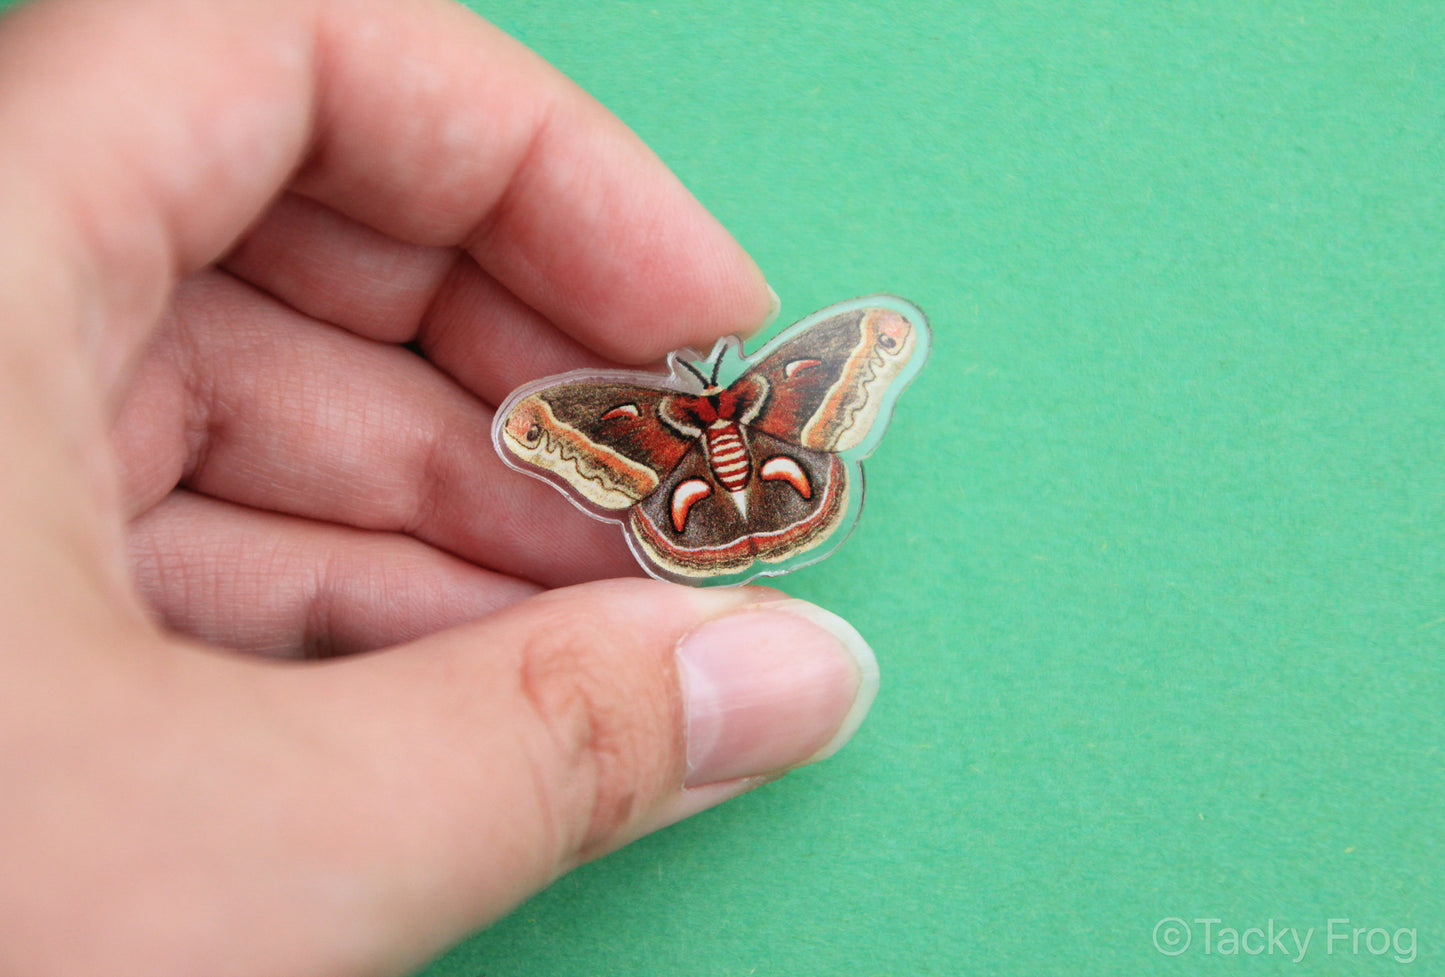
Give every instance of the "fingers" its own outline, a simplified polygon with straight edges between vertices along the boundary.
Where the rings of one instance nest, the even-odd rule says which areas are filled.
[[[492,405],[499,405],[515,387],[540,377],[586,367],[616,369],[618,363],[604,359],[550,325],[541,315],[515,298],[472,261],[459,262],[422,323],[417,342],[426,357]]]
[[[312,318],[336,324],[364,337],[399,344],[414,339],[418,325],[454,265],[468,260],[454,249],[411,244],[388,236],[295,193],[287,193],[278,198],[261,221],[224,260],[224,268]]]
[[[678,346],[757,325],[770,310],[764,279],[743,251],[624,125],[537,57],[460,6],[437,0],[202,4],[163,0],[118,5],[98,0],[23,7],[0,31],[0,209],[15,217],[14,233],[78,276],[54,283],[3,279],[18,298],[42,283],[52,293],[22,302],[24,328],[54,330],[58,316],[81,337],[106,381],[136,348],[165,299],[173,274],[204,266],[226,250],[298,171],[297,190],[383,233],[414,244],[466,247],[508,291],[579,341],[615,359],[647,362]]]
[[[320,96],[318,147],[297,183],[300,189],[340,211],[403,240],[466,247],[489,274],[559,328],[612,359],[646,363],[676,346],[759,325],[771,309],[763,277],[745,254],[627,127],[537,57],[496,29],[458,13],[444,44],[426,17],[398,14],[393,3],[373,2],[358,14],[349,7],[323,30],[327,73]],[[373,15],[386,30],[357,30],[357,25]],[[391,65],[377,78],[380,61]]]
[[[537,593],[539,587],[473,566],[408,537],[358,530],[258,511],[178,491],[130,525],[129,540],[131,560],[141,592],[158,618],[170,629],[227,648],[270,657],[315,658],[365,651],[398,644],[477,618]]]
[[[455,249],[406,244],[296,194],[286,194],[223,262],[226,270],[312,318],[334,324],[368,338],[395,343],[416,341],[427,357],[470,390],[494,405],[500,402],[514,387],[536,377],[586,366],[617,367],[562,332],[485,272],[471,257]]]
[[[336,663],[283,690],[307,729],[318,729],[322,754],[351,779],[345,796],[334,801],[327,816],[355,826],[371,884],[392,895],[382,914],[388,932],[429,953],[502,913],[575,865],[834,750],[851,735],[874,697],[877,665],[856,632],[831,615],[795,601],[756,602],[778,595],[760,590],[693,591],[647,580],[590,585],[550,593],[513,606],[484,621],[426,639],[392,654]],[[396,880],[433,879],[424,891]]]
[[[553,585],[639,572],[617,527],[588,518],[540,480],[514,477],[492,449],[489,409],[407,350],[363,340],[296,314],[222,274],[193,276],[176,294],[169,323],[150,351],[113,435],[122,459],[129,513],[144,512],[180,482],[194,491],[244,505],[365,529],[409,534],[471,562],[526,579]]]

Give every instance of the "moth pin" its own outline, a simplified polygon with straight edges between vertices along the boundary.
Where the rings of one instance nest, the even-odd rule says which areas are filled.
[[[750,357],[735,336],[719,341],[705,359],[683,350],[669,356],[669,376],[632,372],[577,371],[533,382],[514,392],[499,408],[493,431],[495,446],[508,465],[553,483],[589,515],[621,523],[632,551],[652,576],[683,583],[742,583],[754,577],[784,573],[820,559],[838,547],[857,521],[863,497],[862,460],[877,446],[900,391],[922,368],[931,338],[921,310],[896,296],[876,295],[832,305],[791,326]]]

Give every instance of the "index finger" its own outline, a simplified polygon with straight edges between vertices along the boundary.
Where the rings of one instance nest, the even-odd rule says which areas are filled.
[[[184,0],[58,0],[16,10],[0,32],[0,146],[8,160],[0,198],[44,203],[13,212],[50,224],[28,240],[54,243],[60,260],[82,267],[88,302],[50,303],[79,317],[100,308],[103,331],[134,349],[163,303],[176,276],[215,260],[286,185],[405,242],[464,247],[508,290],[579,341],[613,359],[639,361],[762,323],[772,301],[761,274],[742,249],[623,124],[537,56],[460,6],[438,0],[311,0],[197,4]]]

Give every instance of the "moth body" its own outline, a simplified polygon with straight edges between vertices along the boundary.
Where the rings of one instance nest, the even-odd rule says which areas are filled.
[[[718,421],[708,429],[706,437],[706,450],[712,472],[722,486],[731,493],[741,492],[751,479],[752,467],[743,433],[735,422]]]

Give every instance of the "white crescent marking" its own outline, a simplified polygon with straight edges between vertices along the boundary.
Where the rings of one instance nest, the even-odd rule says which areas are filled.
[[[674,489],[671,499],[671,516],[675,530],[680,533],[684,530],[688,514],[692,506],[710,494],[712,489],[706,481],[699,479],[689,479],[682,482]]]
[[[786,456],[780,455],[768,459],[760,468],[759,475],[762,480],[778,480],[785,481],[794,487],[804,499],[810,499],[812,494],[811,486],[806,475],[795,460]]]

